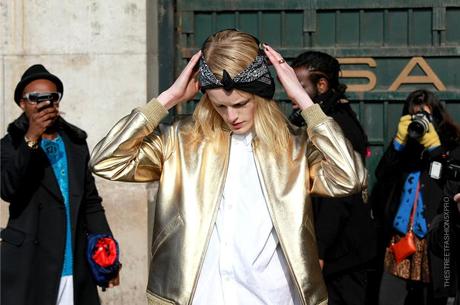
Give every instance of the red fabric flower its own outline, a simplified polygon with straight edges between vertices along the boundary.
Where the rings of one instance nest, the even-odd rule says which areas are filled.
[[[114,264],[117,257],[117,249],[115,241],[111,238],[100,238],[97,242],[92,257],[95,263],[102,267],[108,267]]]

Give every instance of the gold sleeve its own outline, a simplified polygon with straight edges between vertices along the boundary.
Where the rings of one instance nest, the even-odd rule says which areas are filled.
[[[168,113],[165,107],[154,99],[142,107],[134,109],[131,114],[122,118],[96,146],[91,154],[90,165],[92,170],[96,175],[110,180],[136,182],[142,182],[158,180],[161,175],[162,167],[165,151],[164,138],[155,130],[161,121]]]
[[[318,104],[316,104],[302,111],[302,114],[308,126],[307,131],[309,137],[307,145],[307,158],[309,167],[310,191],[312,195],[335,197],[346,196],[354,193],[363,192],[363,197],[367,190],[367,172],[360,155],[353,148],[351,144],[345,137],[339,125],[331,118],[326,116]]]

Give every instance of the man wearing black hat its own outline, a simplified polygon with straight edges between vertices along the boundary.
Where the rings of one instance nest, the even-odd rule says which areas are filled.
[[[92,276],[85,255],[88,234],[111,234],[94,180],[88,168],[89,154],[84,131],[66,122],[59,114],[59,103],[64,92],[61,80],[47,71],[43,65],[33,65],[26,70],[16,87],[14,97],[16,103],[24,112],[9,125],[6,136],[1,141],[1,198],[9,203],[9,218],[7,226],[1,232],[1,305],[30,305],[34,304],[49,305],[92,305],[100,304],[95,282]],[[118,285],[118,278],[111,281],[110,286]]]

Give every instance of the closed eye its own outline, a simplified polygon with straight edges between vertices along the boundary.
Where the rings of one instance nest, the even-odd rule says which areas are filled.
[[[238,108],[239,108],[243,107],[247,105],[248,101],[243,101],[245,102],[236,103],[238,104],[233,105],[233,107]]]

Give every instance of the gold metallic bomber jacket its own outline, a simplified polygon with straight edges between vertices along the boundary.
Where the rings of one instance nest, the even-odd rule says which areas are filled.
[[[159,132],[159,121],[167,115],[167,110],[155,99],[145,105],[133,110],[131,114],[121,119],[97,145],[92,154],[90,163],[94,174],[107,179],[119,181],[144,182],[161,180],[155,211],[151,250],[151,259],[147,295],[150,304],[159,305],[173,304],[182,305],[191,304],[204,257],[215,221],[226,178],[230,145],[230,131],[225,143],[220,142],[219,151],[225,153],[217,153],[217,144],[211,141],[205,141],[190,143],[190,131],[193,123],[191,118],[179,121]],[[269,149],[262,147],[255,136],[252,143],[257,171],[261,181],[262,190],[268,206],[272,221],[288,264],[291,276],[304,305],[327,304],[327,294],[319,265],[313,224],[310,194],[325,196],[343,196],[361,191],[367,187],[367,173],[360,157],[345,138],[340,128],[331,118],[326,116],[317,104],[301,112],[309,129],[292,129],[292,144],[283,155],[276,155]]]

